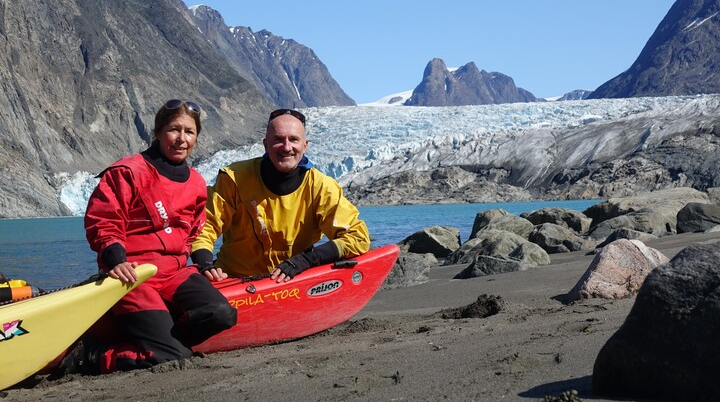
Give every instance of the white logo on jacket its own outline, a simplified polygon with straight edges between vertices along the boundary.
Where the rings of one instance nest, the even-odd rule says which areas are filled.
[[[169,227],[168,216],[167,212],[161,201],[158,201],[154,204],[157,209],[161,217],[164,221],[164,231],[169,234],[172,233],[172,229],[173,228]]]

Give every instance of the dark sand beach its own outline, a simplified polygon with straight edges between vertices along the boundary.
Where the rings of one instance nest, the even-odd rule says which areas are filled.
[[[152,369],[98,376],[71,375],[57,380],[35,377],[16,388],[0,392],[0,401],[64,401],[68,400],[99,401],[126,400],[170,402],[199,400],[212,401],[347,401],[356,400],[379,401],[542,401],[545,396],[556,398],[564,391],[576,390],[581,400],[606,401],[591,394],[593,364],[599,350],[623,322],[635,299],[609,300],[590,299],[567,306],[556,299],[572,289],[594,257],[581,252],[551,255],[553,264],[524,271],[464,280],[451,279],[463,266],[437,267],[431,270],[429,283],[409,288],[380,291],[358,315],[349,321],[317,335],[289,342],[209,355],[158,366]],[[483,318],[443,318],[441,311],[466,306],[476,301],[480,295],[498,296],[505,304],[498,314]],[[720,233],[669,235],[646,243],[671,258],[688,244],[720,240]]]

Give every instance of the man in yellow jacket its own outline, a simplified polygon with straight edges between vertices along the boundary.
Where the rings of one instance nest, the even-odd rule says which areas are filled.
[[[233,276],[247,276],[269,274],[278,282],[287,281],[308,268],[359,255],[369,251],[370,241],[367,225],[359,218],[359,211],[343,196],[341,187],[335,180],[315,169],[305,156],[308,144],[305,132],[305,116],[296,110],[278,109],[270,114],[263,144],[266,152],[265,156],[235,163],[220,169],[215,185],[208,187],[207,219],[203,229],[192,245],[192,259],[201,271],[218,267]],[[213,263],[213,246],[221,234],[224,240],[217,255],[217,260]],[[323,235],[329,238],[327,242],[314,246]]]

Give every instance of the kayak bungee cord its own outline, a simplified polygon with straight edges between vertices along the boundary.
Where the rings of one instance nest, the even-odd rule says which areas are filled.
[[[102,280],[108,277],[107,272],[99,272],[78,283],[56,289],[48,290],[44,290],[31,285],[21,280],[11,280],[0,273],[0,291],[7,289],[8,292],[2,292],[2,296],[8,293],[9,297],[6,301],[4,296],[0,302],[0,307],[17,302],[73,288]],[[13,297],[13,289],[22,288],[29,288],[21,297]],[[12,282],[22,282],[22,285],[18,286]]]

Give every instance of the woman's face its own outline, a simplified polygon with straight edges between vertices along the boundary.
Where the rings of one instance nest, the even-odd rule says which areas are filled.
[[[156,133],[156,137],[159,142],[161,151],[166,158],[175,163],[179,163],[185,160],[190,154],[197,140],[197,133],[195,121],[191,116],[183,113],[174,118]]]

